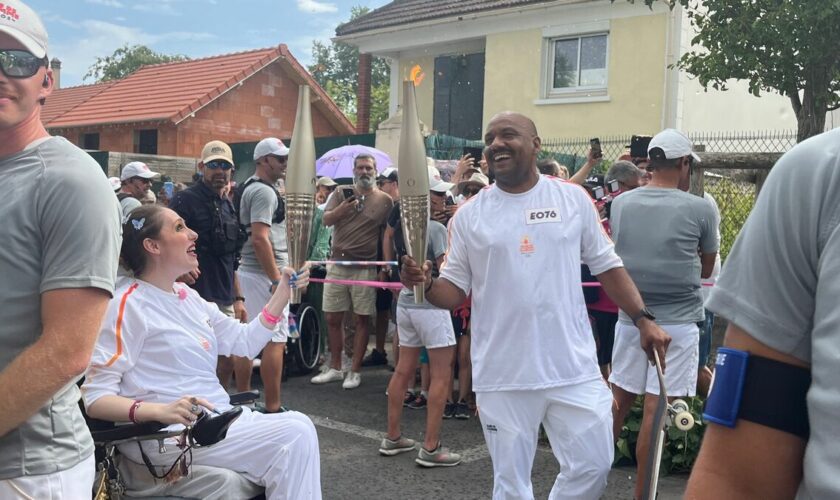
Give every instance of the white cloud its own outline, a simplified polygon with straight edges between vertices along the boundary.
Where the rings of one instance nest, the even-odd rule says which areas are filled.
[[[86,3],[105,6],[109,7],[120,8],[125,7],[120,1],[116,0],[85,0]]]
[[[300,11],[310,13],[333,13],[339,11],[336,5],[332,3],[328,3],[315,0],[296,0],[297,6]]]

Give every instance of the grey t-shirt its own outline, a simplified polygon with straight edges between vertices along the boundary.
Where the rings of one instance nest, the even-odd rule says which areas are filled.
[[[286,224],[285,220],[281,223],[272,223],[272,218],[278,205],[277,195],[273,188],[260,182],[253,182],[244,191],[240,204],[240,222],[246,225],[258,222],[270,225],[270,239],[274,253],[275,261],[279,267],[287,265],[288,261],[286,237]],[[248,229],[249,237],[242,250],[240,268],[245,271],[258,273],[263,271],[254,251],[253,242],[251,235],[251,228]]]
[[[121,212],[123,218],[127,218],[131,211],[142,206],[142,203],[136,198],[132,196],[125,196],[120,201]]]
[[[619,195],[613,203],[610,222],[616,251],[624,263],[626,269],[640,291],[645,303],[652,310],[659,324],[678,324],[703,321],[704,315],[701,287],[701,265],[698,248],[704,253],[717,253],[719,246],[718,217],[708,200],[679,190],[647,186]],[[618,318],[627,323],[631,319],[621,310]]]
[[[807,398],[810,434],[804,457],[804,476],[797,495],[798,499],[840,498],[840,477],[837,473],[840,454],[837,438],[840,432],[840,306],[840,201],[840,129],[835,129],[799,144],[781,158],[769,174],[754,208],[736,241],[707,303],[708,308],[741,328],[757,340],[776,350],[811,364],[812,382]]]
[[[4,370],[11,362],[42,336],[41,294],[50,290],[94,287],[113,293],[120,242],[120,208],[104,173],[92,158],[62,138],[53,137],[25,151],[0,159],[0,184],[6,189],[0,200],[0,239],[3,243],[0,261],[0,371]],[[80,395],[75,383],[69,383],[22,425],[0,437],[0,479],[52,473],[73,467],[93,452],[93,443],[78,406]],[[45,359],[44,364],[56,361]]]
[[[427,259],[434,263],[438,257],[442,256],[446,252],[448,235],[445,226],[439,222],[430,219],[427,231],[428,238],[427,241]],[[398,300],[398,305],[410,308],[438,309],[426,301],[421,304],[416,304],[413,289],[403,288],[400,293]]]

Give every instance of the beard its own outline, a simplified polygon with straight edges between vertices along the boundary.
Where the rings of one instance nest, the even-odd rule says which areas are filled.
[[[373,188],[375,184],[372,176],[363,175],[359,176],[354,176],[354,184],[363,189],[367,190]]]

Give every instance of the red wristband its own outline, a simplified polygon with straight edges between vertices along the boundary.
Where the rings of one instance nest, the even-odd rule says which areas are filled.
[[[137,424],[139,423],[136,419],[136,411],[142,402],[141,400],[135,400],[129,410],[128,415],[129,420],[133,423]]]
[[[267,308],[264,307],[261,313],[266,322],[274,326],[279,322],[281,321],[281,316],[275,316],[268,312]]]

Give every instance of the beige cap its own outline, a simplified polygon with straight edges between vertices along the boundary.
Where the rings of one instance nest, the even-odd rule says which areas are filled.
[[[214,160],[224,160],[234,164],[231,148],[226,143],[216,140],[207,143],[204,147],[201,154],[201,160],[203,164]]]
[[[316,186],[321,187],[319,186],[330,187],[337,186],[338,184],[331,178],[327,176],[322,176],[317,180],[316,185]]]

